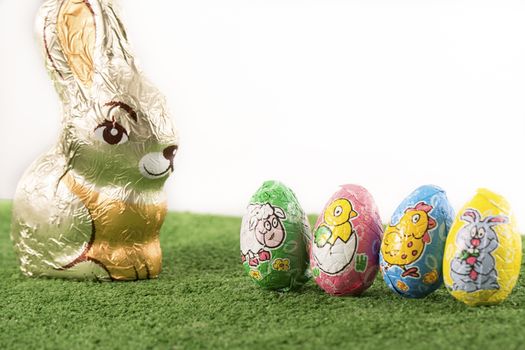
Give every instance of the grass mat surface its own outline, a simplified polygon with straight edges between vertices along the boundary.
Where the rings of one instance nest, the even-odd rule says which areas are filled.
[[[174,213],[168,215],[161,234],[164,259],[163,271],[158,280],[105,283],[26,278],[20,274],[9,236],[11,206],[9,202],[0,202],[0,349],[20,348],[75,349],[109,348],[114,349],[162,349],[225,348],[276,349],[280,348],[323,349],[340,347],[347,349],[432,349],[439,348],[516,349],[525,347],[525,280],[523,273],[511,297],[499,306],[471,308],[453,299],[444,288],[421,300],[402,299],[389,291],[379,276],[374,285],[361,297],[329,297],[311,281],[300,292],[282,293],[265,291],[258,288],[245,276],[240,262],[238,241],[240,218]]]

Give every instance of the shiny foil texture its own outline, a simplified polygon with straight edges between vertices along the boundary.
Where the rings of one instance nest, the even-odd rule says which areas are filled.
[[[63,104],[62,130],[56,146],[33,163],[20,180],[14,199],[11,236],[19,258],[21,270],[25,275],[80,279],[119,280],[133,280],[157,277],[161,269],[161,253],[159,234],[167,209],[163,187],[166,179],[173,171],[173,161],[178,148],[178,139],[163,96],[147,80],[138,68],[130,48],[125,30],[111,0],[49,0],[42,5],[37,18],[36,29],[42,49],[46,67]]]
[[[371,194],[364,188],[358,185],[346,184],[329,199],[318,219],[312,234],[310,257],[312,273],[316,283],[326,292],[332,295],[360,295],[373,284],[379,268],[379,250],[383,233],[382,224],[376,204]]]
[[[294,192],[283,184],[276,181],[266,181],[251,198],[241,224],[240,237],[240,254],[244,269],[254,283],[260,287],[272,290],[287,291],[299,289],[309,279],[308,268],[308,251],[310,232],[308,220]]]
[[[443,284],[443,272],[442,268],[445,245],[454,217],[454,211],[444,190],[434,185],[423,185],[414,190],[398,205],[385,229],[380,251],[380,268],[385,282],[391,291],[400,296],[408,298],[423,298],[434,292]]]
[[[453,223],[446,242],[443,264],[444,280],[446,287],[455,298],[470,306],[487,305],[493,305],[503,302],[511,293],[519,278],[522,258],[522,237],[518,229],[516,218],[509,202],[502,196],[487,189],[482,188],[468,201],[458,213]]]

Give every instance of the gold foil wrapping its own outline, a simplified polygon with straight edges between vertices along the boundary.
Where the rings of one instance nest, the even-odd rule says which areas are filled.
[[[14,200],[11,236],[19,257],[22,272],[29,276],[43,276],[82,279],[133,280],[157,277],[161,269],[161,250],[158,235],[166,214],[166,203],[163,187],[165,180],[173,172],[173,161],[178,148],[178,139],[163,97],[156,88],[149,83],[136,66],[124,28],[110,0],[48,0],[42,6],[37,19],[37,30],[48,70],[63,105],[63,122],[59,140],[54,148],[33,163],[20,180]]]

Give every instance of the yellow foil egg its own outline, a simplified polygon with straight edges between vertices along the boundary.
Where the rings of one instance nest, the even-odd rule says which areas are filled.
[[[517,281],[519,276],[522,255],[521,236],[517,228],[516,221],[509,204],[503,197],[486,189],[479,189],[477,193],[458,213],[447,238],[443,266],[444,279],[446,287],[455,298],[470,306],[496,304],[505,300],[511,292]]]

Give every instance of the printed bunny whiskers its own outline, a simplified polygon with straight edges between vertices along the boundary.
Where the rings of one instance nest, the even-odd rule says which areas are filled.
[[[20,260],[22,272],[29,276],[44,276],[81,279],[132,280],[158,277],[161,269],[161,254],[159,234],[167,208],[163,187],[166,179],[174,170],[174,158],[178,149],[178,139],[163,96],[142,74],[135,63],[124,28],[110,0],[48,0],[42,5],[37,20],[37,27],[48,71],[63,104],[63,129],[56,147],[35,161],[25,173],[19,184],[15,195],[11,236]]]

